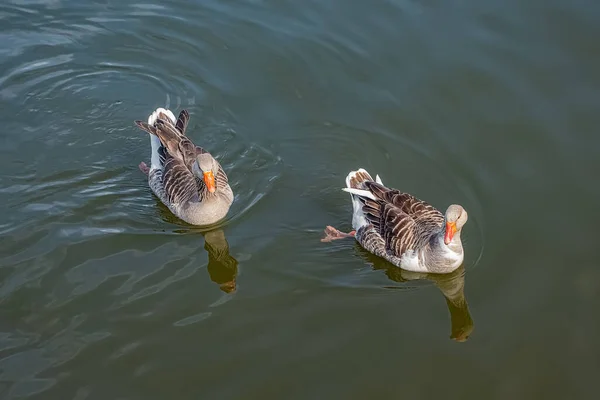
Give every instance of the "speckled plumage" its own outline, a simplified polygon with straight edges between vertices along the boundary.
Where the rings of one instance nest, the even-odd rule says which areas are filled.
[[[152,164],[148,172],[148,180],[150,188],[156,195],[176,216],[193,225],[208,225],[216,222],[225,217],[233,201],[233,193],[228,183],[227,175],[217,160],[210,156],[212,162],[216,189],[213,193],[209,192],[203,180],[194,173],[194,168],[198,168],[197,161],[199,155],[210,155],[206,150],[194,144],[186,135],[186,130],[189,120],[189,113],[183,109],[176,120],[171,111],[159,107],[155,112],[150,115],[147,122],[135,121],[136,125],[151,135]]]
[[[452,272],[462,264],[464,254],[460,237],[460,230],[466,221],[467,214],[462,207],[454,205],[449,208],[446,217],[433,206],[409,194],[384,186],[379,177],[374,181],[367,171],[360,169],[350,173],[346,179],[347,191],[351,193],[353,204],[353,226],[356,240],[368,251],[387,260],[397,266],[412,271],[420,272],[443,273]],[[444,244],[444,236],[446,228],[445,221],[450,212],[457,213],[460,226],[449,244]]]

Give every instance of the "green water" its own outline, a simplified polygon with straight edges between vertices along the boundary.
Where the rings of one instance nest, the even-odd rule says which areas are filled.
[[[592,1],[307,0],[151,1],[10,0],[0,5],[0,205],[0,399],[69,399],[596,399],[600,364],[600,272],[598,261],[600,138],[598,134],[600,94],[600,3]],[[364,252],[353,240],[320,243],[325,225],[351,230],[350,197],[340,190],[349,171],[361,167],[380,175],[385,184],[414,194],[443,210],[451,203],[461,203],[470,214],[464,234],[465,266],[450,276],[428,277],[396,269]],[[150,159],[149,137],[132,124],[160,106],[190,111],[189,137],[219,156],[237,196],[226,222],[209,233],[183,224],[155,199],[137,165]]]

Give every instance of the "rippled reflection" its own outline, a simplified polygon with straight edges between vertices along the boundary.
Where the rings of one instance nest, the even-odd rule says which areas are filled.
[[[465,272],[464,267],[461,267],[449,275],[419,273],[407,271],[397,268],[390,268],[385,272],[390,279],[400,282],[419,280],[427,280],[432,281],[437,288],[441,291],[446,301],[451,320],[451,333],[450,338],[459,342],[463,342],[467,340],[475,327],[469,310],[467,301],[464,293],[465,277]]]
[[[217,229],[204,234],[205,242],[204,247],[208,254],[208,264],[207,269],[211,280],[219,285],[220,289],[226,293],[231,293],[236,291],[236,279],[238,271],[238,262],[234,257],[230,255],[229,249],[229,245],[226,239],[223,229]]]
[[[432,282],[441,292],[445,299],[451,319],[451,333],[450,338],[458,342],[465,342],[472,333],[474,327],[474,323],[470,313],[464,290],[465,286],[465,269],[464,264],[450,274],[431,274],[407,271],[392,265],[370,254],[365,254],[373,266],[373,270],[384,270],[387,277],[396,282],[403,283],[411,281],[415,281],[424,280]]]
[[[216,227],[190,227],[187,229],[182,228],[173,230],[175,233],[184,234],[192,234],[203,235],[205,241],[204,248],[208,254],[208,262],[207,269],[211,280],[217,284],[224,293],[232,293],[236,291],[236,279],[238,272],[238,262],[230,253],[230,248],[223,229]],[[169,223],[186,225],[187,224],[171,213],[169,209],[153,194],[159,212],[162,219]]]

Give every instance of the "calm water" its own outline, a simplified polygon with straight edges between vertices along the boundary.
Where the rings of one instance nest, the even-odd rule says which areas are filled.
[[[600,126],[600,5],[597,1],[519,0],[361,0],[130,1],[8,0],[0,4],[0,157],[0,399],[365,399],[370,398],[469,399],[596,398],[600,363],[600,268],[598,261]],[[319,242],[325,224],[350,230],[350,200],[340,189],[349,170],[361,167],[380,175],[385,183],[410,192],[443,209],[453,202],[463,204],[470,216],[464,235],[466,261],[455,274],[435,278],[400,271],[363,252],[354,241]],[[160,106],[191,111],[190,137],[219,156],[229,175],[237,199],[226,222],[208,233],[178,221],[153,197],[137,164],[149,160],[149,138],[132,124]]]

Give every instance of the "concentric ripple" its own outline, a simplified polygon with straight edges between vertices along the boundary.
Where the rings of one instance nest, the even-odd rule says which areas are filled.
[[[596,8],[576,2],[547,1],[543,7],[519,1],[423,1],[261,0],[143,1],[10,0],[0,3],[0,205],[0,398],[87,399],[197,397],[215,398],[286,397],[292,386],[297,397],[391,397],[361,383],[393,378],[407,394],[450,387],[459,377],[483,373],[461,390],[496,389],[487,372],[505,367],[513,389],[535,381],[515,379],[514,360],[542,354],[593,354],[593,319],[586,318],[594,303],[593,222],[596,195],[598,74]],[[361,167],[380,176],[386,185],[409,192],[442,210],[457,202],[470,214],[462,236],[466,256],[463,268],[444,276],[415,274],[395,268],[362,250],[353,240],[320,243],[326,224],[350,231],[352,205],[348,194],[341,191],[347,172]],[[197,228],[178,220],[152,193],[137,164],[150,159],[150,138],[133,124],[159,107],[190,111],[189,137],[220,159],[236,197],[228,216],[216,226]],[[473,329],[465,288],[486,325],[486,355],[478,358],[482,346],[447,347],[446,326],[450,325],[452,340],[465,341]],[[548,329],[539,322],[551,321],[558,292],[562,305],[579,329]],[[381,361],[365,370],[363,382],[345,379],[356,372],[347,355],[365,362],[375,353]],[[589,380],[584,367],[573,371],[569,388],[581,388]],[[318,359],[329,359],[336,373],[323,375],[315,366]],[[562,349],[551,336],[545,350],[540,332],[554,332],[566,343]],[[522,319],[532,318],[529,337],[512,328]],[[547,363],[547,375],[567,379],[569,374],[556,374],[556,363]],[[422,386],[435,372],[440,385]],[[511,348],[532,350],[509,358]],[[562,205],[570,195],[575,206]],[[402,302],[407,313],[396,313]]]
[[[241,250],[226,235],[194,229],[175,219],[153,196],[142,173],[136,168],[140,161],[149,159],[149,138],[132,124],[135,119],[142,119],[158,106],[167,106],[177,111],[186,107],[192,115],[189,132],[194,141],[217,156],[228,173],[237,199],[223,227],[239,225],[269,194],[282,174],[282,160],[275,152],[251,137],[221,97],[221,88],[229,83],[197,60],[213,52],[211,42],[220,40],[214,33],[199,41],[194,33],[203,27],[165,5],[134,4],[116,8],[66,1],[33,1],[0,5],[0,19],[5,23],[0,38],[0,98],[5,118],[0,150],[6,173],[0,175],[0,199],[5,209],[0,226],[0,300],[5,324],[0,327],[1,374],[0,397],[8,392],[10,398],[31,396],[51,390],[59,380],[47,371],[59,369],[86,349],[99,347],[116,335],[123,334],[123,351],[114,353],[103,362],[117,366],[121,358],[147,344],[136,335],[116,326],[140,320],[161,325],[166,316],[174,328],[201,323],[235,295],[238,264],[250,259],[249,249]],[[199,296],[194,289],[182,291],[191,284],[204,287]],[[178,303],[191,304],[174,312],[170,309]],[[137,371],[146,374],[152,367],[144,364]],[[178,238],[174,243],[172,233],[192,233]]]

